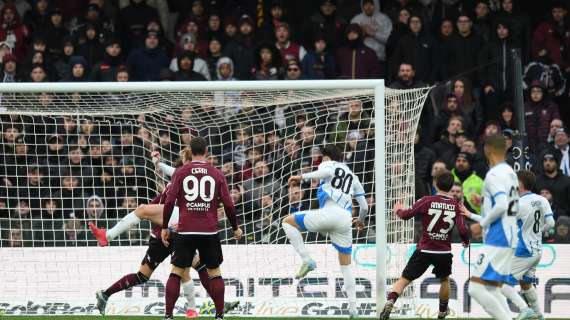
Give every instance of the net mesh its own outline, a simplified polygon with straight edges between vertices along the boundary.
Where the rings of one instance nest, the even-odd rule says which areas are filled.
[[[371,208],[364,230],[353,233],[360,298],[372,309],[375,298],[375,271],[374,130],[381,127],[374,123],[374,90],[326,90],[244,91],[227,90],[213,92],[195,91],[176,92],[4,93],[0,98],[0,124],[2,131],[2,144],[0,152],[0,250],[7,261],[0,268],[6,277],[0,286],[5,301],[16,303],[35,297],[50,297],[55,301],[89,301],[95,289],[107,286],[109,277],[121,277],[123,272],[135,270],[144,251],[151,223],[145,221],[109,244],[112,248],[99,248],[86,226],[89,221],[108,229],[140,204],[147,203],[162,190],[169,177],[151,162],[150,152],[159,150],[162,162],[175,167],[180,152],[195,134],[206,137],[210,145],[208,162],[220,168],[226,176],[245,236],[238,242],[232,239],[230,224],[220,215],[220,238],[225,246],[226,263],[242,267],[228,271],[241,285],[230,296],[256,298],[262,294],[252,292],[252,286],[268,286],[270,296],[286,299],[314,300],[343,298],[336,254],[326,234],[304,234],[305,240],[321,262],[318,275],[303,286],[289,279],[300,262],[290,247],[280,224],[282,218],[291,213],[319,207],[315,191],[319,181],[302,181],[300,188],[286,186],[289,175],[314,171],[320,162],[320,148],[326,143],[335,143],[344,150],[345,161],[362,182]],[[386,262],[390,284],[401,272],[406,260],[408,245],[413,239],[413,222],[399,220],[391,211],[395,200],[411,205],[414,193],[413,139],[427,89],[400,91],[385,89],[385,124],[386,198],[385,209],[389,258]],[[317,290],[307,289],[324,283],[332,289],[331,293],[319,295]],[[26,263],[37,275],[21,275],[21,263]],[[76,280],[74,272],[89,267],[84,278]],[[276,270],[285,270],[285,278],[275,277]],[[259,313],[263,306],[259,303],[249,305]],[[163,282],[167,277],[155,276]],[[47,271],[50,277],[41,277]]]

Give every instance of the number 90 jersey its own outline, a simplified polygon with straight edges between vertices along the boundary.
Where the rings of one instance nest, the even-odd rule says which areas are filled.
[[[508,201],[508,209],[501,213],[500,217],[493,222],[484,229],[484,243],[488,245],[499,247],[508,247],[515,248],[517,244],[517,235],[516,216],[518,212],[519,204],[519,186],[517,176],[512,168],[504,162],[496,165],[488,171],[484,180],[482,213],[483,217],[490,213],[495,205],[497,198],[506,196]]]
[[[330,199],[344,209],[352,212],[352,198],[364,196],[365,194],[364,190],[357,176],[343,163],[332,161],[325,161],[320,164],[317,171],[326,172],[326,177],[322,179],[317,191],[317,196],[319,201],[319,205],[322,209],[329,198]]]

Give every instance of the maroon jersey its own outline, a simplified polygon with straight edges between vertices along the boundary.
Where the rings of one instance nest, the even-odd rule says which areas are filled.
[[[399,217],[406,220],[418,215],[422,215],[423,230],[421,239],[418,244],[417,248],[423,252],[434,253],[451,253],[451,233],[455,225],[457,225],[460,236],[464,242],[468,241],[468,232],[463,217],[460,213],[461,211],[459,203],[451,197],[442,195],[436,195],[434,196],[426,196],[415,202],[411,208],[403,210],[398,210],[396,213]]]
[[[149,204],[164,204],[166,199],[167,190],[168,190],[172,184],[168,183],[163,191],[152,200]],[[161,235],[162,225],[154,224],[152,224],[151,236],[157,238],[161,238]]]
[[[179,211],[178,234],[216,234],[218,231],[218,223],[217,210],[220,202],[223,204],[226,216],[235,231],[238,226],[234,205],[230,195],[227,183],[223,174],[220,170],[204,162],[198,161],[194,161],[184,165],[176,170],[172,177],[171,186],[167,191],[163,220],[163,228],[167,228],[172,211],[175,204],[179,207]]]

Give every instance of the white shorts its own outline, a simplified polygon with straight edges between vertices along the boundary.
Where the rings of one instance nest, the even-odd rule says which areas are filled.
[[[312,210],[302,211],[295,213],[295,221],[302,231],[318,232],[324,234],[329,234],[333,247],[341,253],[348,254],[352,253],[352,217],[350,212],[329,201],[327,202],[323,208]]]
[[[509,284],[516,285],[521,280],[527,283],[537,283],[536,272],[536,268],[539,263],[541,258],[541,254],[537,254],[530,257],[514,257],[512,264],[512,276],[510,280]]]
[[[507,247],[498,247],[485,245],[480,254],[476,257],[473,265],[472,276],[478,277],[484,280],[506,283],[508,282],[511,274],[513,257],[514,257],[514,249]]]

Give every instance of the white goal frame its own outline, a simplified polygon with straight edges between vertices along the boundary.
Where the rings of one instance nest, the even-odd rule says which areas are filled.
[[[386,152],[385,139],[385,81],[381,79],[371,79],[369,80],[299,80],[293,81],[289,80],[277,81],[234,81],[228,82],[224,81],[174,82],[105,82],[97,83],[93,82],[73,83],[0,83],[0,94],[7,93],[32,93],[53,92],[57,93],[82,92],[159,92],[182,91],[221,91],[225,90],[240,91],[273,90],[297,90],[368,89],[374,90],[375,162],[374,172],[375,176],[376,254],[376,300],[377,314],[386,301],[386,291],[387,271],[385,263],[387,259],[387,239],[385,209],[386,197],[385,157]]]

